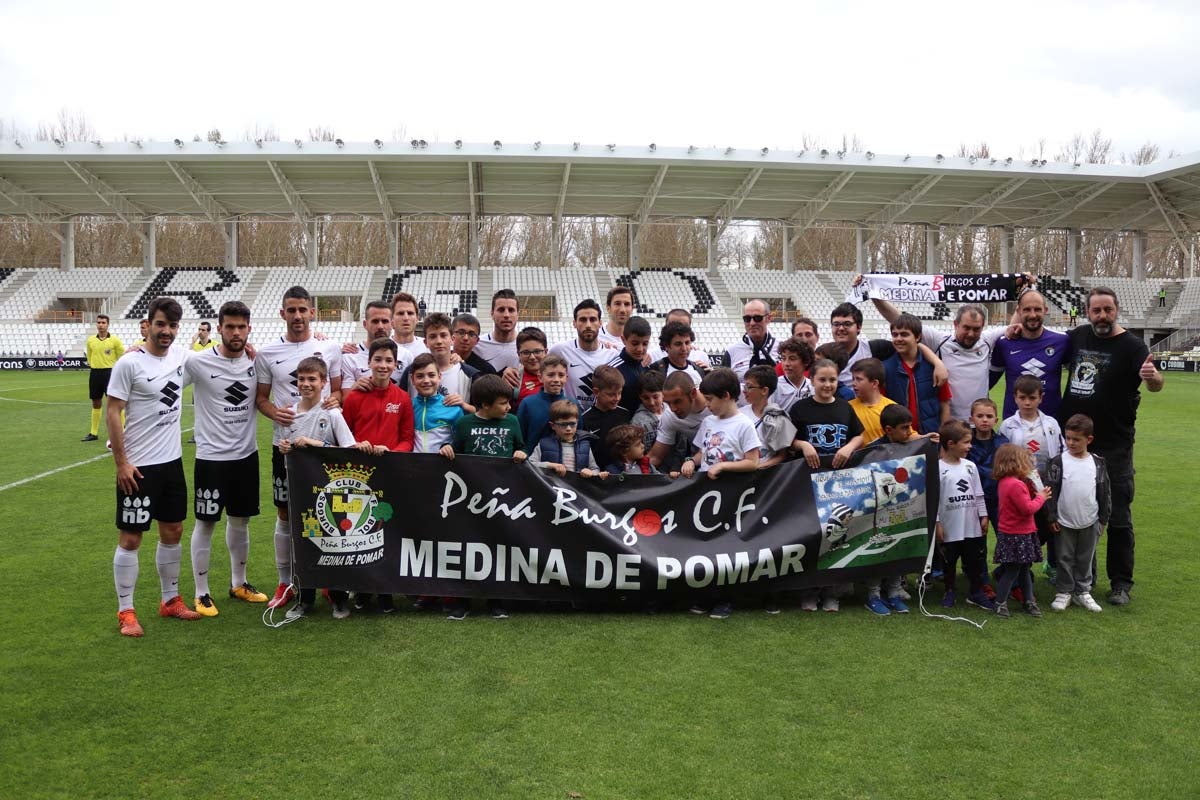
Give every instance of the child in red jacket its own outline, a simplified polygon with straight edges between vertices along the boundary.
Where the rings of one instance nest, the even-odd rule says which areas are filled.
[[[365,391],[356,389],[345,393],[343,416],[357,440],[371,442],[374,454],[379,455],[389,452],[412,452],[414,444],[414,420],[411,400],[407,392],[391,382],[391,376],[397,361],[397,344],[389,338],[378,338],[369,345],[369,364],[371,371],[371,388]]]
[[[1004,444],[996,452],[993,463],[993,477],[998,480],[999,511],[994,561],[1001,565],[998,579],[996,613],[1002,618],[1009,618],[1007,599],[1014,583],[1018,583],[1024,594],[1024,610],[1033,617],[1042,617],[1034,597],[1031,564],[1043,560],[1034,515],[1050,496],[1051,491],[1047,486],[1037,491],[1030,477],[1034,469],[1033,457],[1025,448],[1012,444]]]

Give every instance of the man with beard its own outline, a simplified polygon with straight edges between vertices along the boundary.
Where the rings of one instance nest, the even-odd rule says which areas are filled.
[[[250,330],[250,309],[239,301],[230,301],[221,306],[218,317],[219,343],[192,356],[185,364],[185,375],[194,387],[196,456],[194,472],[195,523],[190,545],[195,591],[195,611],[205,617],[219,614],[210,593],[208,578],[212,538],[223,509],[228,513],[225,536],[230,558],[231,574],[229,597],[251,603],[263,603],[269,599],[246,580],[246,566],[249,547],[249,518],[259,514],[259,466],[254,395],[256,391],[254,363],[245,350]]]
[[[558,343],[550,348],[550,354],[566,359],[568,366],[568,380],[564,390],[566,397],[577,401],[584,412],[594,404],[594,392],[592,384],[592,376],[596,367],[607,364],[613,357],[611,349],[602,347],[598,337],[600,328],[600,306],[594,299],[589,298],[580,302],[573,310],[574,327],[577,333],[576,340]]]
[[[632,289],[626,286],[616,286],[609,290],[606,299],[607,321],[598,334],[599,340],[603,346],[619,349],[623,348],[623,338],[625,324],[633,313],[634,306]]]
[[[1043,295],[1035,289],[1028,289],[1019,296],[1017,312],[1020,327],[1019,336],[1015,338],[1000,337],[993,350],[991,364],[994,384],[1003,373],[1006,382],[1003,418],[1011,417],[1017,411],[1012,387],[1019,376],[1027,374],[1039,379],[1043,387],[1043,398],[1039,409],[1049,416],[1056,416],[1061,402],[1061,370],[1071,357],[1071,341],[1068,335],[1044,328],[1044,319],[1048,309]]]
[[[371,380],[372,371],[369,362],[369,348],[371,343],[377,339],[390,337],[392,330],[392,309],[386,302],[379,300],[368,302],[362,324],[366,334],[365,342],[344,344],[342,348],[341,369],[342,387],[351,387],[361,379]],[[396,371],[392,379],[397,378],[412,361],[414,357],[409,351],[397,346]]]
[[[116,526],[120,532],[113,562],[114,581],[118,600],[118,624],[122,636],[139,637],[144,634],[134,609],[134,596],[139,568],[138,552],[144,533],[150,529],[152,519],[158,522],[159,540],[155,557],[161,588],[160,616],[191,620],[200,620],[200,615],[185,606],[177,590],[181,559],[182,520],[186,517],[187,489],[183,470],[180,419],[186,349],[173,347],[182,314],[180,303],[170,297],[158,297],[148,305],[148,334],[142,349],[128,354],[116,363],[108,387],[106,418],[116,470]],[[125,426],[120,423],[123,410],[127,417]]]
[[[1140,399],[1139,387],[1143,382],[1149,392],[1160,392],[1164,385],[1164,377],[1156,368],[1143,341],[1116,323],[1120,307],[1114,290],[1104,287],[1095,287],[1089,292],[1085,309],[1090,325],[1081,325],[1070,332],[1072,356],[1068,364],[1068,380],[1058,416],[1063,422],[1075,414],[1086,414],[1094,422],[1094,438],[1089,451],[1103,457],[1111,486],[1112,509],[1108,527],[1106,564],[1110,587],[1108,602],[1114,605],[1128,605],[1133,581],[1135,541],[1131,510],[1134,493],[1133,449],[1136,417]]]
[[[515,388],[519,386],[523,369],[517,351],[517,328],[519,317],[517,296],[512,289],[499,289],[492,297],[491,315],[493,322],[493,329],[490,333],[482,335],[474,344],[474,353],[489,363],[493,371],[502,375],[509,384]]]

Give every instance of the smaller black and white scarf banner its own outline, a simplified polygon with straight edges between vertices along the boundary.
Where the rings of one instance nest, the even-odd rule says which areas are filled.
[[[846,300],[855,303],[872,299],[881,299],[896,303],[986,303],[1015,301],[1024,283],[1024,276],[1012,274],[867,274],[858,286],[851,287]]]

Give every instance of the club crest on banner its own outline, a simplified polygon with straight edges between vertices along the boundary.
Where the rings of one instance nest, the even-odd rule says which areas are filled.
[[[375,471],[374,467],[352,464],[326,464],[324,468],[329,480],[324,486],[316,486],[312,489],[315,496],[312,512],[306,512],[303,518],[303,536],[326,554],[360,554],[383,549],[383,524],[392,518],[392,506],[381,499],[382,492],[371,489],[370,481]],[[364,560],[360,555],[352,563],[369,563],[370,559]]]

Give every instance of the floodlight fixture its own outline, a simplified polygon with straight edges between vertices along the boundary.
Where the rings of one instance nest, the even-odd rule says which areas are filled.
[[[1013,161],[1012,157],[1007,157],[1004,162],[1005,166],[1011,166],[1011,165]]]
[[[975,164],[977,160],[976,156],[973,155],[969,157],[969,162],[972,166],[973,165]]]
[[[224,140],[217,140],[215,143],[219,148],[223,147],[228,143]]]
[[[807,150],[805,149],[801,149],[796,155],[797,158],[801,158],[806,154]]]
[[[873,160],[875,156],[875,155],[872,151],[868,151],[865,153],[865,157],[869,160]]]
[[[820,152],[820,157],[823,158],[827,158],[830,152],[826,149],[822,149]]]
[[[501,141],[497,139],[498,140],[494,140],[493,145],[494,149],[498,150],[502,148],[502,143]]]
[[[657,147],[656,143],[650,143],[649,146],[649,150],[652,152],[656,151]]]
[[[257,148],[261,149],[263,145],[263,140],[260,138],[256,138],[254,141]]]
[[[940,163],[944,161],[945,158],[943,154],[939,153],[935,155],[935,158],[936,162]]]
[[[1079,162],[1074,162],[1073,167],[1077,169],[1081,167],[1081,163]]]
[[[994,165],[997,163],[997,159],[995,158],[991,158],[989,163],[990,165]]]
[[[64,143],[61,139],[57,138],[52,139],[54,142],[60,149],[64,147]]]
[[[415,139],[411,139],[410,142],[411,147],[415,149],[419,147],[419,140]]]
[[[691,154],[695,153],[697,149],[694,145],[689,145],[687,152]]]
[[[764,156],[768,155],[769,151],[769,147],[762,147],[760,151],[760,155]]]
[[[302,149],[303,145],[303,143],[301,139],[298,138],[294,140],[295,145],[298,149]]]
[[[428,143],[427,141],[423,139],[419,139],[418,142],[419,147],[423,149],[428,147]]]
[[[909,159],[910,161],[911,156],[910,154],[906,154],[903,159],[904,162],[907,162]]]
[[[143,144],[141,140],[139,139],[135,139],[134,141],[133,139],[133,144],[139,149],[143,149]]]
[[[580,147],[580,142],[576,141],[577,142],[573,142],[572,148],[574,151],[578,151]]]
[[[19,139],[14,139],[14,144],[19,148],[23,148],[23,145]]]
[[[336,140],[335,138],[335,143],[338,148],[343,148],[345,143],[342,139],[338,138]]]
[[[461,139],[456,139],[454,142],[456,149],[461,149],[463,145],[463,143]]]
[[[846,150],[842,149],[844,150],[839,150],[836,154],[839,159],[845,158],[844,157],[846,153]]]
[[[607,149],[611,152],[615,151],[616,144],[614,143],[610,143],[606,145]]]
[[[541,141],[535,141],[533,144],[533,148],[536,150],[540,150],[541,146]]]
[[[732,146],[728,146],[725,151],[725,155],[729,155],[733,153],[734,152],[734,148]]]
[[[92,143],[94,145],[98,148],[103,148],[103,144],[98,138],[97,140],[93,140]]]
[[[181,148],[184,146],[184,142],[180,139],[179,138],[175,138],[174,140],[174,144],[177,148]]]
[[[1040,164],[1040,166],[1044,167],[1047,164],[1047,160],[1045,159],[1041,159]]]

